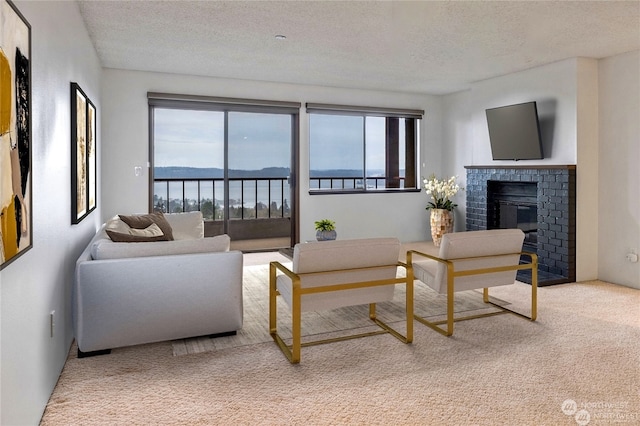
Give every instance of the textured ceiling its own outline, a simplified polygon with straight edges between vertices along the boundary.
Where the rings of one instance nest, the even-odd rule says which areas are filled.
[[[468,88],[469,83],[522,70],[573,57],[602,58],[640,48],[640,1],[518,1],[514,2],[472,1],[443,2],[439,1],[140,1],[92,1],[77,1],[103,66],[112,68],[340,87],[438,94],[450,93]],[[286,35],[286,40],[276,40],[278,34]]]

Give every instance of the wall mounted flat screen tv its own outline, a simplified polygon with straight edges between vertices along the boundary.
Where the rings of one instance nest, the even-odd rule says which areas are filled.
[[[523,103],[495,108],[486,109],[486,114],[493,160],[522,160],[543,159],[543,153],[536,102]]]

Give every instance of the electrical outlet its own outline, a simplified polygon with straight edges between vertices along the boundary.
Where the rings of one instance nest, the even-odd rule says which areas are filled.
[[[638,261],[638,254],[637,254],[632,251],[626,255],[626,259],[630,262],[633,263],[637,263]]]
[[[50,313],[50,337],[52,338],[54,337],[55,323],[55,310],[52,310]]]

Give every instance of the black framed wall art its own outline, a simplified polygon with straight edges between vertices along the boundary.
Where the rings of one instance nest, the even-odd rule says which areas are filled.
[[[71,213],[72,224],[77,224],[96,208],[97,185],[96,180],[97,155],[96,146],[96,110],[94,105],[77,83],[71,82],[71,89]]]
[[[31,123],[31,29],[30,25],[12,2],[8,0],[0,0],[0,181],[0,269],[4,268],[31,248],[33,240],[32,229],[32,146]]]

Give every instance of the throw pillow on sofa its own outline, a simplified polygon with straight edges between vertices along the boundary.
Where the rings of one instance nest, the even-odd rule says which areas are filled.
[[[118,216],[115,216],[107,221],[104,229],[105,233],[104,238],[108,238],[115,242],[137,242],[135,243],[146,242],[169,241],[167,235],[163,232],[161,227],[157,224],[152,222],[146,227],[142,229],[131,227]],[[140,226],[139,222],[136,226]]]
[[[109,238],[112,242],[137,243],[163,241],[169,241],[163,231],[157,224],[153,223],[143,229],[132,228],[128,225],[118,216],[114,216],[106,222],[104,229],[104,238]],[[150,226],[155,225],[157,230]]]
[[[157,224],[153,223],[144,229],[129,228],[127,233],[118,232],[110,229],[106,229],[106,233],[113,242],[143,242],[166,241],[166,237]]]
[[[161,211],[148,214],[128,215],[118,215],[121,220],[131,228],[138,229],[144,229],[155,223],[162,231],[168,241],[174,240],[171,226],[166,219]]]

